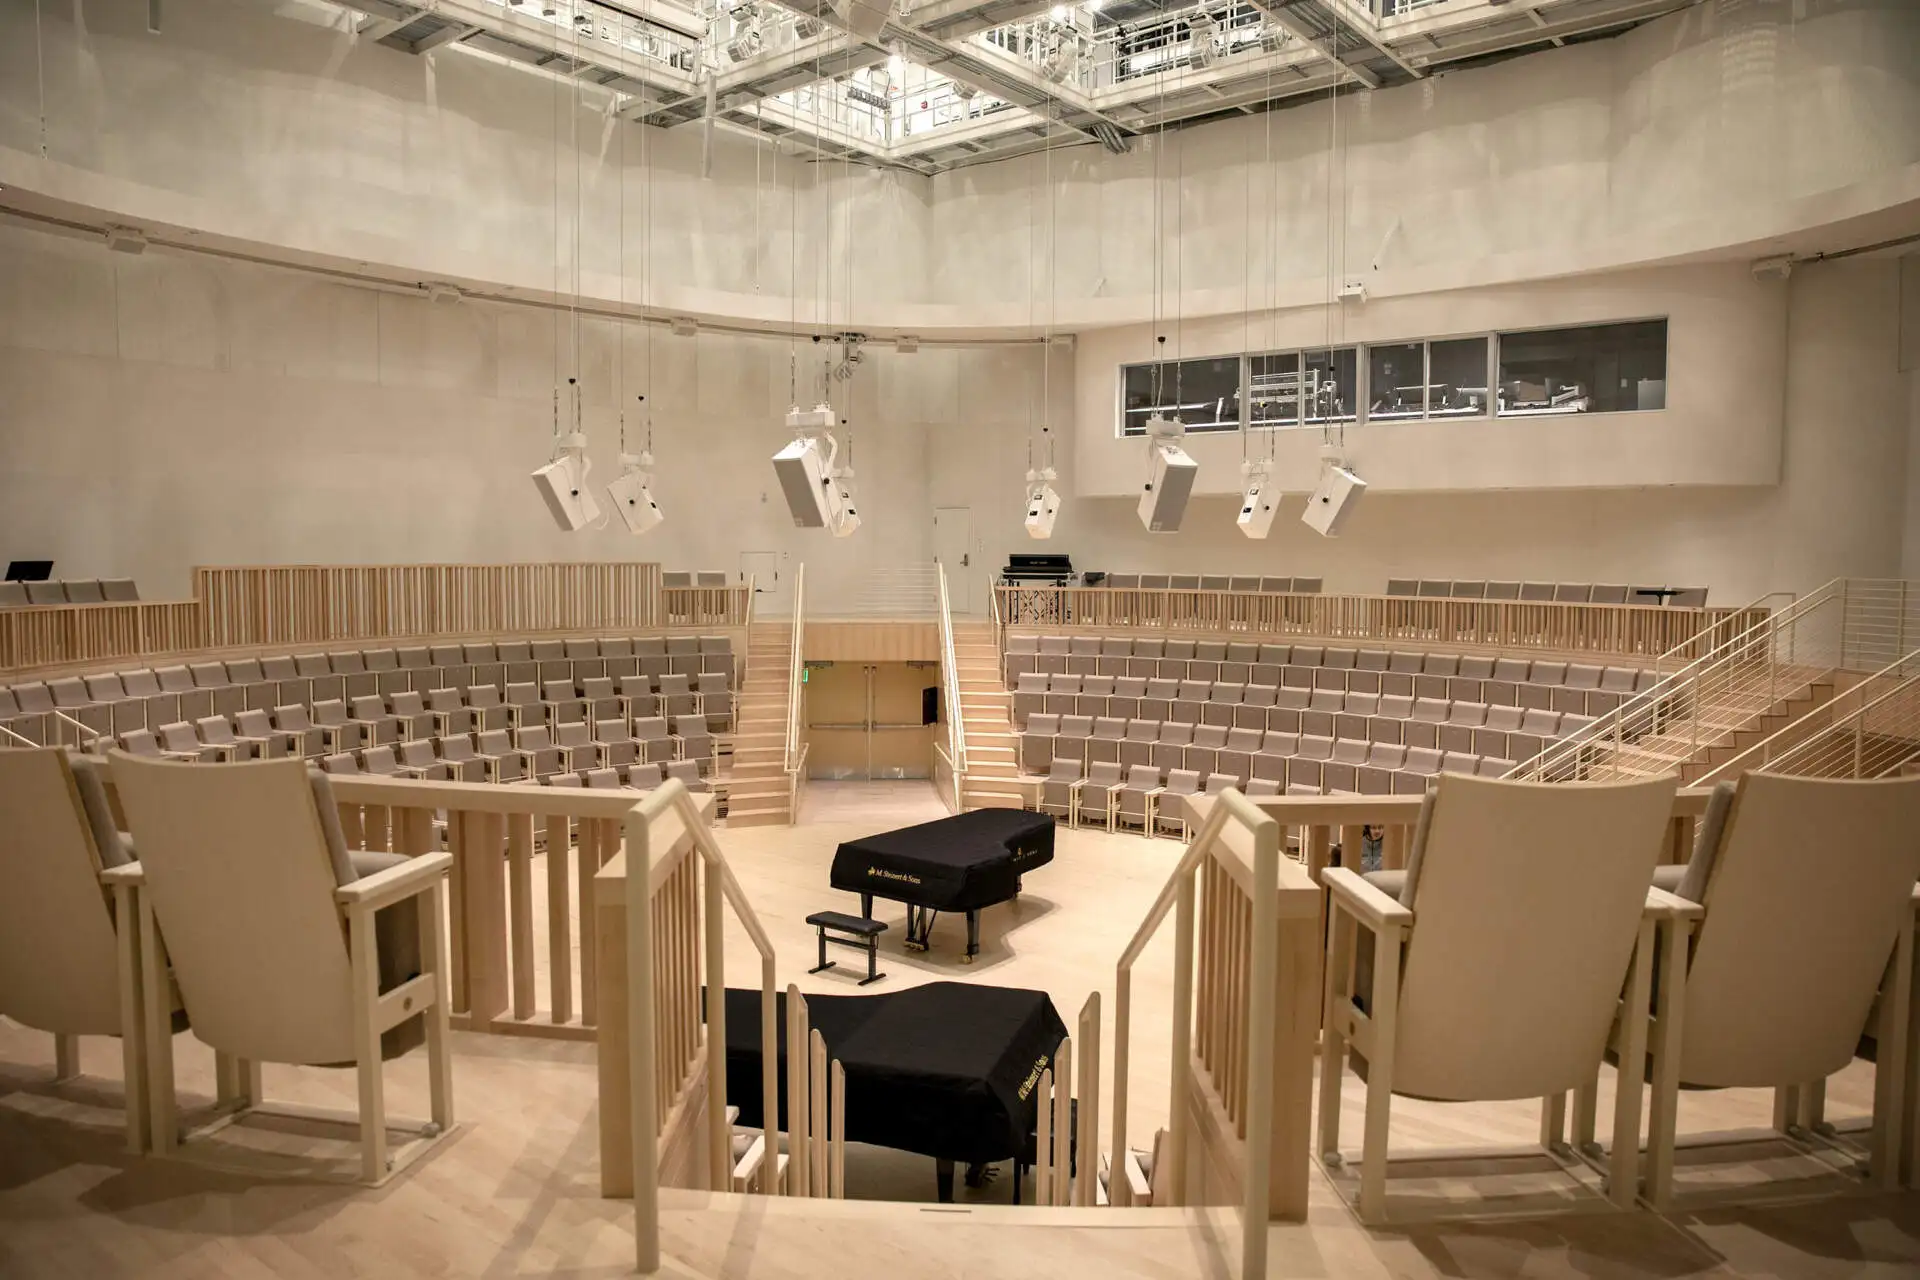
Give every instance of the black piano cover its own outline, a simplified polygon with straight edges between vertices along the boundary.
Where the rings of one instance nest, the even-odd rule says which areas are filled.
[[[878,896],[940,911],[965,911],[1012,899],[1017,893],[1021,875],[1052,860],[1055,821],[1050,816],[1009,809],[982,809],[839,844],[829,879],[835,889]]]
[[[1036,1117],[1038,1079],[1067,1033],[1065,1026],[1045,992],[971,984],[937,982],[896,992],[861,996],[809,995],[809,1024],[823,1035],[829,1059],[840,1059],[846,1072],[846,1139],[972,1164],[1009,1160],[1026,1150]],[[727,1101],[740,1109],[739,1124],[761,1126],[761,1050],[758,990],[727,990]],[[786,996],[777,996],[780,1127],[786,1128]]]

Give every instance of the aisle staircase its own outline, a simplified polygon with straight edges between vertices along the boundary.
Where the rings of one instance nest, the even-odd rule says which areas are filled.
[[[1700,636],[1661,658],[1659,667],[1672,673],[1596,721],[1517,766],[1508,777],[1555,780],[1643,777],[1677,773],[1689,785],[1788,727],[1805,722],[1847,690],[1904,653],[1920,631],[1920,593],[1906,582],[1838,579],[1781,608],[1771,608],[1763,621],[1738,634],[1719,638],[1698,657],[1682,662],[1683,654],[1701,651]]]
[[[733,743],[731,772],[723,779],[728,798],[727,826],[785,825],[793,821],[791,779],[785,769],[785,753],[789,713],[789,670],[793,629],[787,621],[754,622],[748,634],[748,676],[740,692]]]
[[[1002,675],[994,625],[991,621],[956,618],[953,624],[967,762],[966,776],[961,795],[963,808],[1021,808],[1021,792],[1014,779],[1018,776],[1017,741],[1010,718],[1011,699]]]

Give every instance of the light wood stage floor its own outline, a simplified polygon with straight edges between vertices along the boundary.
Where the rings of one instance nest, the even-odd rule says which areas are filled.
[[[294,1177],[260,1177],[129,1156],[123,1151],[117,1044],[85,1040],[82,1080],[53,1088],[51,1039],[0,1018],[0,1277],[619,1276],[632,1267],[631,1205],[598,1197],[594,1052],[590,1044],[456,1033],[455,1088],[462,1129],[439,1150],[377,1192]],[[1920,1196],[1871,1196],[1833,1176],[1810,1178],[1799,1197],[1666,1214],[1605,1212],[1573,1180],[1526,1162],[1481,1162],[1504,1176],[1467,1181],[1460,1166],[1397,1165],[1390,1193],[1415,1224],[1368,1231],[1354,1221],[1335,1182],[1316,1169],[1309,1222],[1271,1228],[1270,1275],[1294,1277],[1920,1277]],[[848,1157],[848,1203],[799,1203],[669,1192],[662,1221],[672,1276],[813,1277],[907,1273],[927,1279],[996,1276],[1225,1277],[1234,1272],[1237,1228],[1224,1210],[1062,1211],[1010,1207],[1007,1177],[949,1207],[878,1201],[931,1201],[931,1161],[857,1147]],[[981,961],[962,965],[963,921],[941,917],[930,953],[901,953],[902,908],[879,902],[875,913],[889,922],[882,991],[942,978],[1046,989],[1069,1024],[1090,990],[1112,991],[1114,962],[1179,855],[1176,842],[1061,830],[1055,863],[1032,874],[1018,903],[983,913]],[[840,968],[816,976],[808,912],[849,902],[826,887],[826,869],[838,840],[940,813],[925,784],[813,784],[805,826],[724,832],[729,857],[779,951],[782,978],[810,992],[851,992],[859,954],[839,949]],[[1537,1139],[1536,1104],[1444,1105],[1395,1100],[1394,1151],[1418,1157],[1460,1148],[1520,1147]],[[1170,924],[1135,971],[1133,1142],[1143,1145],[1165,1117]],[[1683,1097],[1681,1131],[1761,1129],[1770,1121],[1770,1094],[1730,1090]],[[266,1066],[267,1097],[351,1110],[356,1094],[352,1072]],[[417,1053],[387,1067],[391,1114],[425,1115],[425,1057]],[[185,1035],[177,1040],[182,1091],[191,1102],[212,1097],[212,1055]],[[1857,1064],[1829,1085],[1829,1113],[1842,1120],[1865,1111],[1872,1073]],[[1749,1166],[1689,1162],[1681,1188],[1720,1189],[1750,1174]],[[265,1151],[350,1153],[300,1132],[255,1134],[245,1135]],[[1343,1109],[1347,1151],[1357,1150],[1364,1090],[1350,1080]],[[1775,1177],[1817,1167],[1770,1144],[1755,1148]],[[754,973],[744,936],[728,936],[729,969],[740,982]],[[1607,1133],[1611,1080],[1602,1078],[1601,1131]],[[1102,1058],[1112,1064],[1110,1003]]]

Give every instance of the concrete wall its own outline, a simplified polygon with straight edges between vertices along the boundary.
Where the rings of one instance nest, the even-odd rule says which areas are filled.
[[[1027,432],[1043,384],[1037,348],[876,352],[836,406],[850,418],[864,528],[845,541],[793,528],[767,459],[784,443],[790,347],[784,340],[706,332],[683,340],[634,326],[581,322],[586,427],[598,479],[616,475],[618,396],[649,395],[664,526],[640,540],[615,527],[568,536],[553,527],[526,474],[549,458],[555,367],[570,368],[567,318],[500,304],[441,305],[259,267],[162,253],[115,255],[99,244],[0,226],[0,545],[13,557],[53,557],[64,576],[136,576],[148,597],[184,595],[192,565],[237,563],[656,559],[672,567],[738,569],[741,552],[770,551],[807,564],[811,610],[852,608],[869,569],[929,561],[934,506],[974,507],[974,565],[999,564],[1018,537]],[[631,448],[643,441],[638,412],[628,413]],[[1056,370],[1054,392],[1064,407],[1069,381]]]

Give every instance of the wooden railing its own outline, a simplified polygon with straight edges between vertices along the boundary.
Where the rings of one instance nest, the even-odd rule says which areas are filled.
[[[1128,1158],[1128,1100],[1132,969],[1170,911],[1176,908],[1170,1120],[1164,1167],[1155,1166],[1156,1203],[1233,1203],[1242,1209],[1242,1277],[1264,1277],[1269,1218],[1304,1219],[1307,1210],[1312,1060],[1319,1006],[1316,961],[1321,893],[1304,868],[1281,858],[1281,822],[1232,788],[1212,801],[1195,837],[1116,965],[1111,1202],[1130,1204],[1127,1182],[1118,1172]]]
[[[323,647],[361,643],[634,633],[676,628],[741,630],[741,640],[752,616],[752,580],[720,588],[663,588],[657,563],[618,562],[490,565],[269,566],[195,568],[193,600],[29,606],[0,609],[0,674],[46,668],[79,668],[131,659],[181,658],[192,653]]]
[[[704,627],[745,627],[751,622],[753,583],[751,578],[744,582],[720,587],[660,587],[660,612],[665,625]]]
[[[1120,631],[1133,629],[1177,633],[1225,633],[1256,639],[1298,636],[1380,645],[1442,644],[1484,649],[1656,657],[1693,644],[1701,653],[1764,618],[1752,608],[1700,608],[1367,596],[1305,595],[1222,591],[1010,586],[994,587],[1001,628]]]
[[[444,845],[455,856],[450,888],[452,1023],[461,1030],[582,1040],[594,1038],[602,952],[596,945],[592,890],[595,873],[621,849],[621,823],[642,797],[636,792],[335,775],[330,778],[348,845],[418,856]],[[544,915],[544,947],[536,943],[535,921]],[[535,861],[544,861],[541,884],[536,888]]]
[[[0,671],[99,662],[161,654],[189,652],[207,647],[204,618],[199,601],[167,601],[29,606],[0,608]]]
[[[728,1190],[733,1186],[730,1126],[726,1116],[725,909],[730,906],[759,955],[763,1122],[757,1191],[777,1194],[778,1057],[775,957],[771,943],[728,865],[709,824],[710,808],[676,779],[648,794],[625,818],[626,853],[600,872],[597,888],[606,978],[600,1048],[601,1157],[603,1194],[620,1195],[623,1181],[635,1200],[637,1266],[649,1273],[660,1267],[659,1190],[661,1185]]]
[[[206,644],[216,648],[452,635],[510,634],[664,627],[658,564],[623,562],[596,564],[543,563],[494,565],[272,566],[195,569],[195,594],[206,613]]]

